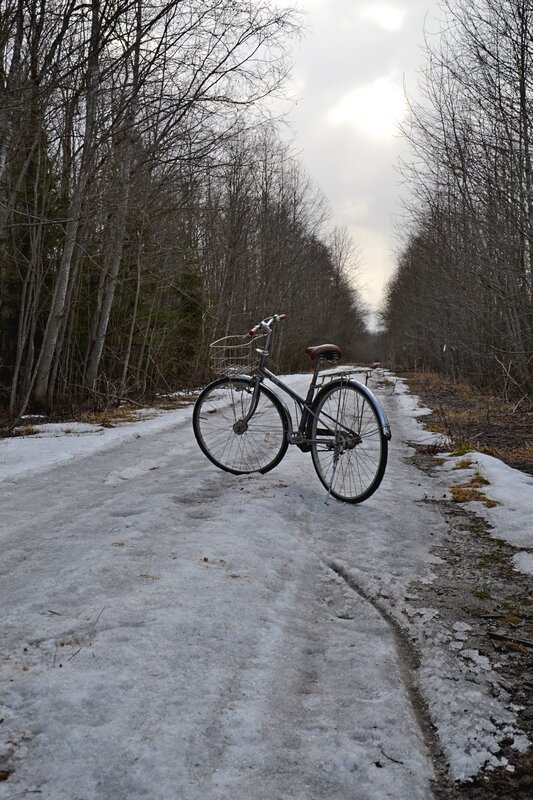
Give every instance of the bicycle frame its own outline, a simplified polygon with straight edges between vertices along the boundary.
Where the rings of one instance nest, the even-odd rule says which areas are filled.
[[[240,422],[245,428],[255,412],[259,398],[260,386],[263,380],[267,379],[292,398],[300,410],[300,419],[297,431],[294,432],[289,411],[286,409],[290,425],[289,432],[289,444],[296,444],[301,450],[308,450],[312,443],[322,441],[309,439],[306,435],[310,419],[315,417],[325,429],[323,433],[333,437],[339,429],[339,422],[323,411],[320,417],[314,412],[312,405],[315,397],[320,369],[326,359],[318,358],[305,399],[265,366],[269,357],[269,350],[276,320],[273,317],[270,324],[265,324],[262,329],[266,331],[267,336],[264,348],[260,353],[260,358],[256,375],[251,377],[254,381],[254,391],[249,411]],[[390,426],[387,418],[373,394],[366,386],[352,379],[348,379],[340,373],[339,379],[347,382],[352,381],[357,384],[359,389],[376,408],[379,418],[382,431],[386,438],[390,439]],[[341,424],[346,433],[351,433],[349,428]]]

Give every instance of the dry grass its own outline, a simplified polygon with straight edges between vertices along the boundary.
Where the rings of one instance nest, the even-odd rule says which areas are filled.
[[[490,409],[498,409],[503,406],[513,407],[511,403],[505,403],[500,397],[486,393],[465,382],[454,381],[450,378],[442,374],[433,372],[419,372],[410,376],[410,380],[415,380],[422,390],[438,393],[445,392],[451,390],[456,394],[467,400],[473,401],[476,405],[481,401],[484,407]]]
[[[434,373],[410,373],[405,376],[413,393],[419,396],[425,405],[432,409],[432,413],[424,418],[424,425],[434,432],[448,436],[451,441],[455,456],[462,456],[472,450],[484,452],[501,459],[512,466],[533,474],[533,402],[514,404],[463,383],[454,383],[450,378]]]
[[[157,400],[153,405],[153,407],[161,409],[176,409],[192,403],[196,398],[197,394],[187,393],[179,393],[171,395],[160,397]]]
[[[101,411],[82,412],[78,417],[78,421],[91,424],[99,425],[104,428],[109,427],[113,427],[118,424],[125,423],[129,423],[137,421],[138,417],[136,410],[133,406],[123,406],[113,409],[108,409]]]
[[[529,651],[520,643],[513,640],[506,641],[507,648],[525,655],[529,655]]]
[[[453,468],[454,470],[458,470],[467,469],[471,467],[473,463],[473,461],[472,460],[468,458],[464,458],[459,461]]]
[[[13,429],[12,435],[18,437],[25,437],[34,435],[38,433],[38,429],[32,425],[28,425]]]
[[[483,486],[489,485],[490,482],[480,473],[476,472],[472,478],[468,482],[466,485],[472,488],[480,488]]]
[[[453,502],[458,503],[464,503],[474,501],[482,502],[488,509],[500,505],[498,501],[489,498],[479,489],[483,486],[489,485],[489,481],[477,471],[476,474],[468,481],[462,484],[450,486],[450,490]]]
[[[489,498],[482,492],[477,489],[461,486],[452,486],[450,489],[453,502],[458,503],[463,503],[475,501],[481,502],[488,508],[492,508],[501,504],[497,501],[493,500]]]
[[[499,458],[503,460],[526,461],[533,461],[533,443],[526,442],[521,446],[510,448],[492,448],[491,453]]]
[[[80,414],[78,418],[80,422],[86,422],[100,425],[103,427],[113,427],[118,424],[136,422],[139,418],[139,405],[125,404],[117,408],[111,408],[100,411],[86,412]],[[180,408],[193,402],[196,396],[192,394],[181,393],[160,397],[155,401],[146,406],[145,410],[155,409],[158,410],[171,410]]]

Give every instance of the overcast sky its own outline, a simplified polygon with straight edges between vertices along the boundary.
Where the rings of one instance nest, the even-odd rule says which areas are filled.
[[[363,299],[374,309],[380,304],[385,283],[394,269],[394,249],[398,241],[395,229],[401,209],[402,188],[397,170],[398,159],[404,145],[398,132],[398,123],[405,112],[404,81],[410,94],[416,94],[418,71],[425,60],[422,51],[424,26],[434,31],[439,11],[437,2],[428,0],[401,0],[381,3],[368,0],[294,0],[294,4],[305,12],[307,32],[300,46],[295,49],[292,91],[298,99],[290,114],[296,147],[307,171],[323,190],[332,210],[332,223],[347,227],[360,251],[362,259],[361,280]]]

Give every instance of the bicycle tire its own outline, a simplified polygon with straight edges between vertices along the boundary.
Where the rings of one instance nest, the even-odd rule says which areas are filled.
[[[289,422],[283,405],[274,393],[261,386],[257,406],[244,432],[236,432],[234,426],[249,410],[253,395],[254,381],[245,377],[216,379],[203,390],[196,401],[193,413],[193,430],[199,446],[208,459],[219,468],[234,474],[243,474],[255,472],[265,473],[274,468],[283,458],[288,446]]]
[[[374,403],[356,384],[338,381],[324,388],[316,398],[312,411],[319,416],[323,414],[330,427],[336,430],[336,437],[327,434],[320,421],[313,416],[310,427],[311,453],[314,467],[321,482],[335,498],[343,502],[358,503],[368,499],[380,485],[386,468],[388,451],[388,441],[382,429],[380,418]],[[357,443],[340,450],[335,464],[335,437],[340,441],[349,441],[351,434],[355,434]],[[346,428],[352,433],[346,437]]]

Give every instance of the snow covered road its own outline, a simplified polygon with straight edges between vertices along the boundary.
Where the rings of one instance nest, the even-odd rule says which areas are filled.
[[[397,619],[410,600],[408,588],[413,579],[431,579],[432,547],[446,527],[438,510],[426,501],[436,483],[406,461],[407,441],[420,435],[405,396],[379,386],[393,430],[388,469],[379,491],[363,505],[324,504],[325,493],[312,468],[311,459],[293,447],[273,473],[240,477],[220,472],[203,457],[192,436],[189,408],[128,427],[127,433],[64,451],[49,440],[48,454],[33,464],[23,453],[43,440],[2,442],[0,597],[3,611],[0,674],[0,799],[37,795],[45,800],[229,800],[430,799],[434,759],[428,713],[420,700],[407,643],[403,642]],[[443,701],[441,735],[446,739],[457,722]],[[439,670],[426,665],[428,686]],[[453,745],[446,755],[453,762]]]

